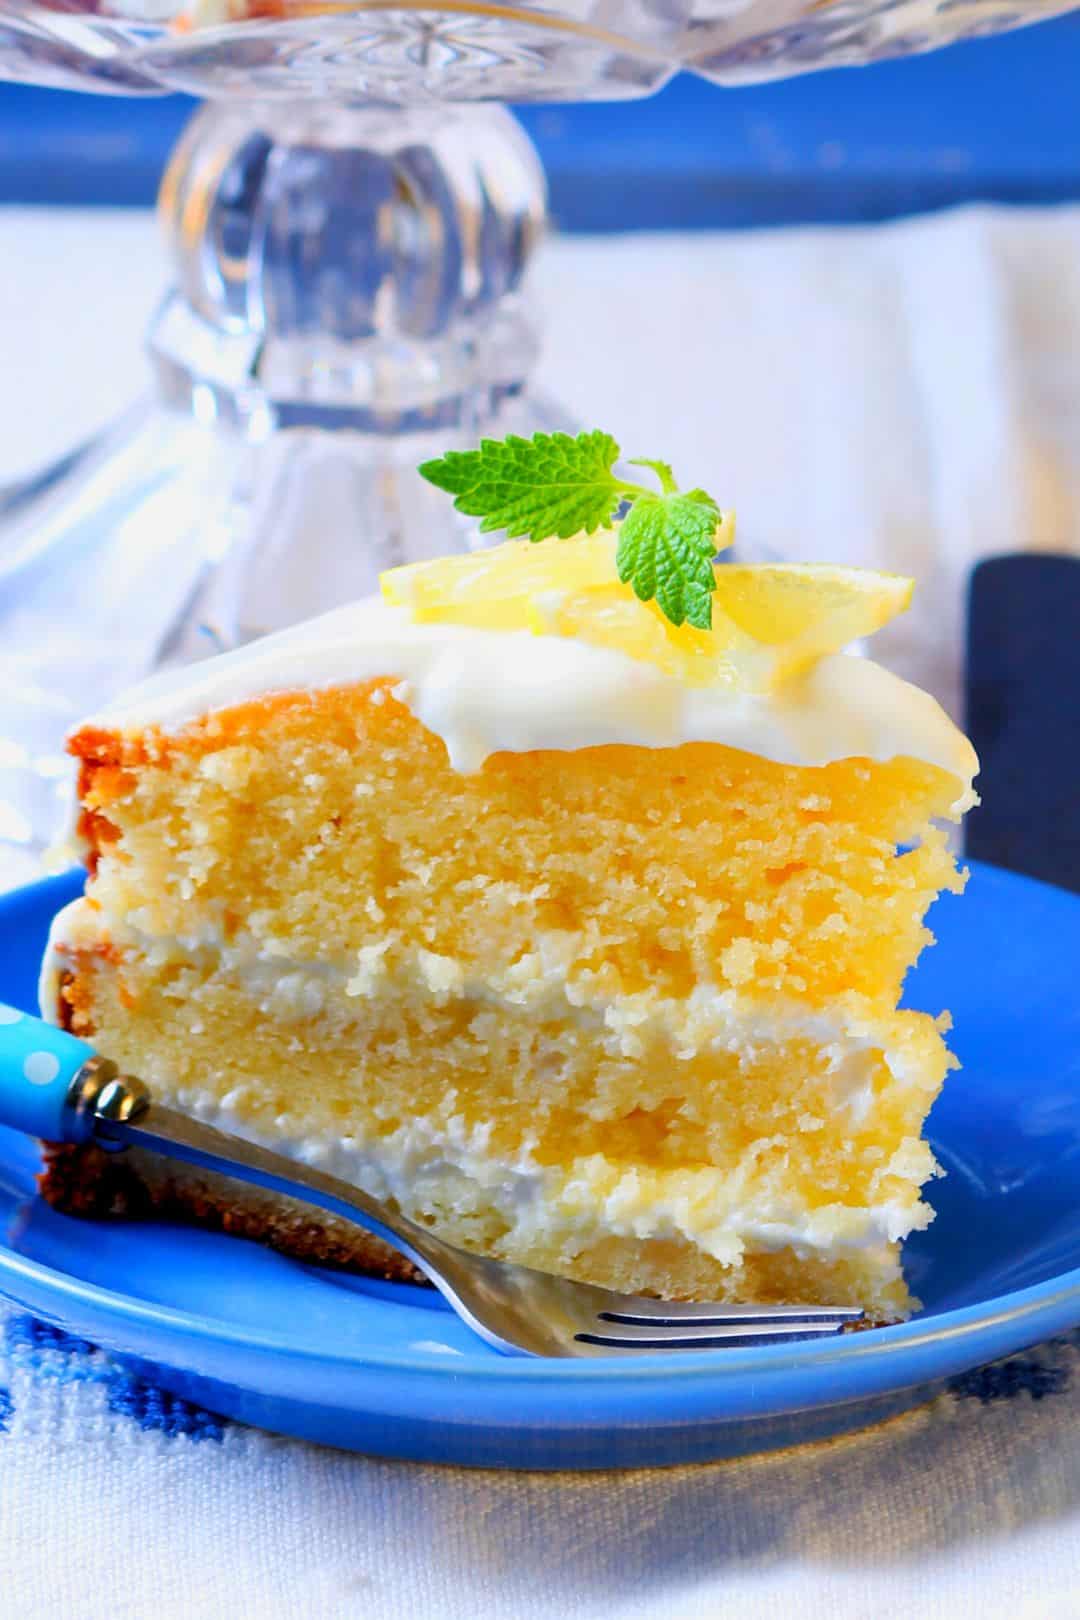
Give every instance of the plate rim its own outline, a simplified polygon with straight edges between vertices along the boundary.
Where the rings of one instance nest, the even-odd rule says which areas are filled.
[[[8,1278],[19,1279],[84,1308],[96,1310],[132,1327],[176,1333],[226,1349],[251,1351],[347,1373],[388,1373],[423,1379],[452,1373],[454,1379],[545,1384],[634,1382],[649,1385],[720,1380],[725,1385],[749,1374],[774,1386],[795,1376],[826,1378],[839,1365],[852,1370],[879,1366],[906,1351],[921,1361],[928,1350],[943,1344],[971,1348],[984,1336],[999,1337],[1003,1331],[1021,1329],[1025,1337],[989,1350],[985,1360],[1080,1324],[1080,1266],[1033,1284],[940,1313],[819,1342],[717,1349],[693,1352],[580,1359],[490,1354],[455,1354],[451,1362],[437,1363],[404,1353],[356,1352],[298,1344],[280,1336],[233,1325],[213,1317],[142,1299],[66,1273],[16,1251],[0,1241],[0,1293],[29,1309],[2,1285]],[[0,893],[0,925],[17,906],[50,905],[84,879],[80,868]],[[1027,887],[1080,907],[1080,895],[979,861],[969,862],[983,882]],[[922,1373],[902,1381],[916,1383]]]

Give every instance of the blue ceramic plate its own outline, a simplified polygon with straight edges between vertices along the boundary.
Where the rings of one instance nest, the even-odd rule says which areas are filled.
[[[906,1246],[907,1273],[925,1309],[909,1323],[803,1347],[774,1346],[582,1363],[502,1358],[478,1342],[430,1291],[321,1273],[246,1242],[164,1225],[91,1224],[58,1215],[34,1197],[35,1149],[32,1142],[0,1129],[0,1290],[30,1310],[129,1359],[154,1381],[213,1410],[270,1429],[383,1455],[492,1466],[592,1468],[705,1460],[818,1438],[880,1419],[924,1399],[949,1377],[1080,1323],[1080,1004],[1074,982],[1080,955],[1080,898],[984,866],[975,870],[966,896],[939,902],[932,921],[940,940],[911,980],[909,1001],[928,1010],[952,1009],[962,1071],[950,1079],[929,1123],[934,1150],[948,1174],[928,1188],[938,1219]],[[79,886],[65,876],[0,899],[0,998],[33,1009],[35,971],[50,916]]]

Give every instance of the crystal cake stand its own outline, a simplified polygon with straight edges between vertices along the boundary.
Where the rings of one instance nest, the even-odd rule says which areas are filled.
[[[176,150],[161,187],[161,213],[174,279],[148,337],[154,385],[146,400],[92,443],[25,485],[0,492],[0,842],[29,865],[54,821],[61,737],[72,720],[157,664],[196,657],[367,592],[385,565],[472,543],[448,503],[415,475],[425,456],[491,434],[567,425],[528,385],[538,342],[522,284],[544,228],[545,186],[534,150],[500,101],[620,99],[650,95],[682,67],[731,86],[926,49],[1069,9],[1061,0],[558,0],[547,6],[466,0],[422,7],[369,0],[198,0],[189,12],[176,0],[0,0],[0,76],[129,97],[184,90],[206,98]]]

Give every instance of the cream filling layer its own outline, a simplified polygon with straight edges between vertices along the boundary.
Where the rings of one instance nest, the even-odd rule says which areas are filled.
[[[724,1264],[736,1264],[744,1251],[785,1248],[816,1256],[880,1247],[928,1224],[933,1212],[919,1200],[886,1199],[863,1207],[835,1204],[811,1209],[768,1183],[750,1152],[734,1172],[698,1166],[676,1169],[626,1165],[596,1153],[555,1166],[539,1164],[528,1138],[511,1159],[494,1152],[488,1129],[457,1116],[415,1117],[388,1134],[357,1127],[337,1134],[305,1133],[291,1116],[283,1133],[265,1136],[252,1129],[241,1090],[226,1094],[169,1085],[168,1076],[147,1076],[179,1106],[221,1127],[317,1166],[413,1213],[428,1211],[471,1218],[495,1215],[505,1228],[507,1253],[518,1247],[564,1248],[599,1237],[682,1238]],[[222,975],[239,984],[264,1014],[295,1025],[318,1016],[331,992],[364,999],[398,985],[421,986],[433,996],[516,1005],[541,1015],[546,1007],[601,1028],[613,1052],[634,1057],[650,1034],[662,1033],[678,1059],[719,1044],[732,1051],[807,1037],[826,1050],[833,1107],[846,1110],[855,1130],[874,1107],[882,1034],[853,1004],[826,1012],[789,1005],[755,1005],[733,992],[702,984],[679,1002],[643,994],[605,995],[585,985],[567,985],[560,935],[542,943],[535,958],[481,984],[470,984],[459,964],[423,951],[389,962],[384,952],[374,977],[370,960],[355,974],[340,966],[289,962],[241,944],[214,950],[173,940],[139,938],[136,931],[109,924],[107,938],[140,950],[150,965],[210,959]],[[77,900],[54,918],[39,987],[42,1015],[55,1021],[59,1013],[59,978],[68,952],[93,949],[107,934],[99,913]],[[880,1181],[895,1175],[919,1184],[936,1169],[928,1147],[911,1137],[880,1170]],[[887,1060],[898,1081],[905,1082],[903,1054],[890,1053]]]
[[[604,1033],[611,1054],[630,1059],[641,1058],[652,1041],[662,1039],[678,1062],[711,1050],[752,1051],[758,1047],[804,1041],[821,1048],[835,1081],[835,1105],[849,1109],[855,1125],[867,1115],[873,1096],[862,1087],[860,1061],[890,1046],[890,1030],[852,994],[837,999],[828,1010],[777,998],[759,999],[701,980],[684,997],[664,997],[651,990],[611,992],[601,977],[575,966],[582,942],[575,933],[551,930],[536,934],[534,949],[506,967],[478,975],[469,964],[389,935],[342,961],[308,961],[291,957],[275,943],[270,948],[253,937],[236,933],[228,940],[205,926],[191,938],[147,933],[129,920],[109,919],[82,897],[58,911],[52,922],[40,972],[39,997],[44,1016],[55,1019],[64,960],[73,952],[91,952],[106,944],[136,953],[150,969],[187,965],[201,967],[241,989],[261,1014],[287,1025],[302,1024],[321,1015],[336,997],[359,1001],[417,991],[437,1005],[453,1001],[511,1009],[537,1019],[572,1017],[580,1026]],[[903,1084],[910,1080],[902,1054],[893,1052],[889,1057],[895,1078]]]
[[[834,1203],[810,1211],[755,1182],[752,1164],[735,1173],[700,1168],[661,1171],[618,1164],[597,1153],[562,1166],[538,1165],[527,1145],[512,1159],[492,1153],[483,1127],[468,1128],[464,1120],[434,1121],[418,1116],[388,1135],[341,1134],[268,1135],[253,1129],[241,1106],[204,1090],[180,1088],[168,1099],[195,1117],[323,1171],[413,1214],[426,1214],[463,1222],[495,1216],[504,1233],[498,1251],[510,1255],[521,1250],[572,1253],[603,1237],[684,1240],[724,1265],[737,1265],[746,1253],[790,1249],[799,1257],[823,1258],[855,1251],[880,1251],[929,1224],[933,1212],[922,1202],[885,1201],[862,1209]]]
[[[371,597],[216,658],[155,675],[85,723],[128,733],[150,727],[173,733],[204,716],[274,693],[326,689],[389,676],[400,682],[397,694],[424,726],[443,740],[455,769],[475,773],[493,753],[578,749],[615,743],[663,749],[691,742],[715,742],[782,763],[816,767],[847,758],[912,758],[940,767],[958,781],[957,815],[973,804],[972,780],[979,766],[972,747],[932,697],[867,659],[841,654],[824,657],[803,676],[769,693],[734,692],[724,687],[690,687],[642,660],[570,638],[448,625],[416,625],[405,611]]]

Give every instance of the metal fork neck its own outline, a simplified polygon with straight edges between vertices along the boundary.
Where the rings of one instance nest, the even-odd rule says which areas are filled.
[[[124,1144],[112,1142],[105,1127],[111,1124],[124,1124],[139,1117],[150,1104],[150,1090],[137,1078],[121,1074],[113,1061],[96,1054],[86,1062],[74,1077],[67,1096],[67,1105],[83,1128],[103,1149],[114,1150]]]

